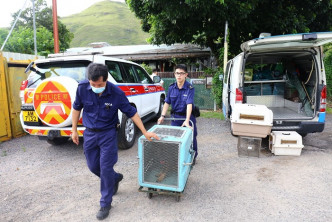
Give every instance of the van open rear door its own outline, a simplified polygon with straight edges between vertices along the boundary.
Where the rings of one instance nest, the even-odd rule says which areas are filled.
[[[222,101],[222,105],[224,117],[226,119],[230,118],[229,117],[229,95],[230,91],[229,80],[230,76],[229,74],[232,67],[232,65],[233,61],[231,60],[227,63],[226,70],[224,70],[223,83],[223,88]]]
[[[321,46],[330,42],[332,42],[332,32],[319,32],[315,33],[311,33],[291,34],[285,35],[273,36],[258,38],[251,40],[241,44],[241,48],[243,52],[262,52],[267,50],[270,51],[274,49],[279,50],[283,48],[287,48],[288,50],[297,49],[306,49]]]

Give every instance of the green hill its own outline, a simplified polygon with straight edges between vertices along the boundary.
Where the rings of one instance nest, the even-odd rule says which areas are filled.
[[[70,31],[74,33],[74,38],[71,43],[70,47],[83,47],[92,42],[107,42],[112,45],[128,45],[147,44],[145,40],[149,37],[149,33],[142,32],[140,22],[130,10],[126,4],[118,2],[107,1],[103,1],[95,4],[80,13],[66,17],[60,18],[60,21],[64,23]]]

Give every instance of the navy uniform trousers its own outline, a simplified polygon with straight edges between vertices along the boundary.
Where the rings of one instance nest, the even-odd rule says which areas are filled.
[[[86,130],[84,132],[84,145],[83,143],[84,152],[87,162],[88,167],[90,171],[99,177],[101,182],[100,187],[101,192],[100,207],[106,207],[111,204],[114,189],[115,181],[117,181],[119,177],[119,174],[115,172],[113,168],[116,163],[118,159],[117,135],[116,128],[111,129],[106,130],[99,132],[93,132]]]
[[[191,115],[189,123],[190,123],[190,126],[192,126],[191,120],[192,121],[194,125],[193,129],[194,128],[193,146],[193,150],[195,151],[195,157],[193,158],[196,158],[198,154],[197,147],[197,140],[196,138],[198,134],[197,135],[196,118],[192,115]],[[174,126],[181,126],[183,124],[184,120],[172,120],[171,125]],[[172,114],[172,117],[175,118],[180,118],[184,119],[187,117],[185,116],[176,114]]]

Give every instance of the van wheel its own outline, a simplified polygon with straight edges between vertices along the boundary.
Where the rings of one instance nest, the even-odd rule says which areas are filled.
[[[307,133],[299,133],[303,138],[307,136]]]
[[[61,145],[66,143],[69,139],[69,137],[56,137],[52,139],[47,139],[47,142],[52,145]]]
[[[134,145],[136,137],[137,128],[131,118],[129,118],[124,114],[123,113],[121,124],[118,133],[118,145],[119,149],[128,149],[132,147]]]

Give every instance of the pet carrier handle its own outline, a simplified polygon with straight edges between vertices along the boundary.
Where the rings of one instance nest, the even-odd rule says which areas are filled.
[[[186,120],[186,118],[176,118],[170,117],[172,118],[164,118],[164,120]],[[191,123],[193,127],[195,125],[194,124],[192,120],[189,120]],[[194,131],[194,127],[192,128]]]
[[[164,120],[186,120],[186,118],[176,118],[173,117],[169,118],[164,118]],[[194,134],[194,124],[192,120],[189,120],[191,123],[193,127],[192,128],[193,133],[192,136],[192,142],[193,144]]]
[[[196,152],[195,150],[192,156],[191,162],[190,163],[186,163],[184,162],[183,164],[184,166],[193,165],[194,160]]]

